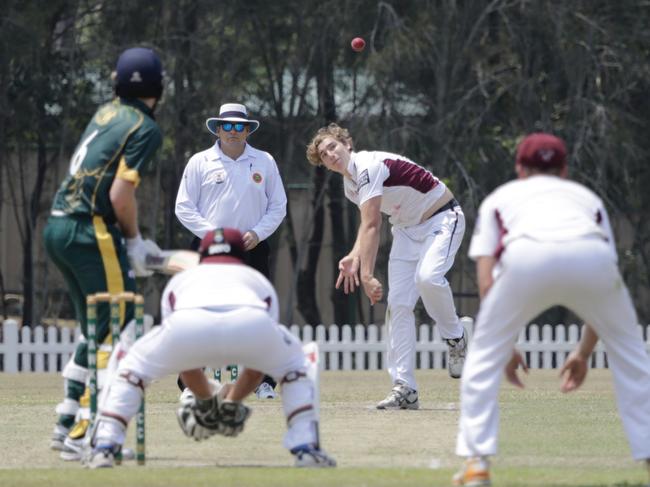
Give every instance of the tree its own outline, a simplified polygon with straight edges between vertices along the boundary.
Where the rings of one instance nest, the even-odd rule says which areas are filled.
[[[44,6],[22,3],[9,7],[7,27],[3,32],[12,48],[6,52],[9,61],[3,70],[3,100],[8,101],[9,109],[4,115],[11,118],[11,124],[6,124],[7,118],[3,118],[5,141],[1,167],[7,180],[12,182],[8,187],[22,246],[23,272],[23,322],[28,325],[40,320],[40,309],[47,296],[36,297],[35,286],[39,278],[34,262],[35,244],[41,240],[35,234],[38,224],[49,204],[42,198],[48,170],[66,142],[66,126],[64,108],[69,106],[75,80],[75,66],[70,64],[75,52],[75,46],[71,41],[74,31],[75,6],[66,1],[53,1]]]

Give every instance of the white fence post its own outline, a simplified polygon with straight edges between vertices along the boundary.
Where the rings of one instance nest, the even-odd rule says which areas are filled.
[[[9,320],[4,321],[2,329],[3,342],[0,345],[0,353],[2,353],[4,358],[4,371],[10,373],[18,373],[18,323],[14,320],[9,319]]]
[[[368,325],[368,337],[367,342],[370,348],[368,359],[368,370],[379,370],[379,357],[383,348],[383,347],[379,340],[379,330],[376,324]]]
[[[61,328],[54,326],[19,327],[15,320],[5,320],[1,327],[0,356],[2,356],[2,371],[9,373],[24,372],[59,372],[65,365],[75,350],[81,329]],[[153,327],[153,318],[149,315],[145,315],[144,323],[146,333]]]

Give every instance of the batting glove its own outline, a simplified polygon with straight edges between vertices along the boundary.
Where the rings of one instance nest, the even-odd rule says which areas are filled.
[[[146,259],[147,255],[157,255],[161,253],[161,250],[156,243],[148,239],[144,241],[139,233],[136,237],[126,240],[127,255],[131,266],[135,273],[135,277],[147,277],[152,275],[153,271],[147,269],[146,264]]]

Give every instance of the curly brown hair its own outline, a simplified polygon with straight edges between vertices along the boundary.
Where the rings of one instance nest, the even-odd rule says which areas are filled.
[[[312,165],[317,166],[322,164],[318,151],[318,147],[323,140],[328,137],[332,137],[337,140],[350,146],[350,149],[353,150],[353,140],[348,130],[334,123],[331,123],[325,127],[320,128],[316,133],[310,143],[307,145],[306,154],[308,160]]]

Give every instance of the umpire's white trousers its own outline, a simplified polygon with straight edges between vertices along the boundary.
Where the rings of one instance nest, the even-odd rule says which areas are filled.
[[[406,228],[392,227],[393,242],[389,258],[388,271],[388,284],[389,288],[387,300],[386,325],[388,330],[387,351],[387,368],[393,383],[400,381],[417,390],[417,384],[414,376],[416,352],[416,331],[414,311],[417,300],[421,297],[426,310],[430,317],[434,319],[442,338],[460,338],[464,333],[456,312],[451,289],[445,276],[453,264],[455,256],[461,244],[465,229],[465,219],[462,210],[458,206],[432,217],[421,224]]]
[[[594,238],[571,242],[542,243],[524,239],[514,241],[507,246],[500,263],[500,273],[481,304],[464,368],[461,385],[461,413],[456,453],[461,456],[492,455],[496,453],[499,421],[498,393],[505,365],[510,358],[521,328],[541,312],[555,305],[564,305],[593,326],[606,348],[609,366],[612,372],[619,411],[634,459],[650,458],[650,360],[646,352],[634,308],[609,245],[601,239]]]

